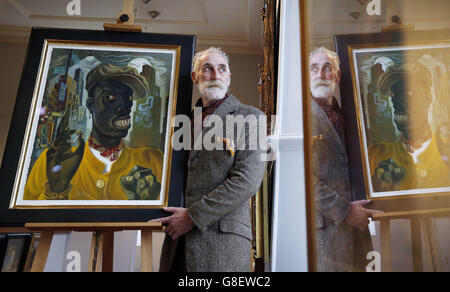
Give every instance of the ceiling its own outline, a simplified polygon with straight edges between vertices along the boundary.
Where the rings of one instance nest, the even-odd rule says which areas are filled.
[[[135,0],[136,24],[142,26],[144,32],[186,34],[197,35],[197,49],[201,49],[211,46],[219,46],[231,53],[238,54],[251,54],[262,55],[263,33],[263,25],[261,16],[264,0],[152,0],[145,4],[143,0]],[[80,0],[81,16],[69,16],[66,11],[67,6],[72,0],[0,0],[0,41],[7,42],[27,42],[30,26],[103,30],[103,23],[114,23],[122,10],[122,0]],[[153,10],[161,12],[160,16],[153,20],[147,13]]]
[[[401,17],[403,24],[407,24],[414,25],[415,30],[428,30],[450,28],[450,0],[380,0],[381,16],[374,15],[372,16],[367,13],[367,5],[372,1],[368,0],[309,0],[309,32],[312,37],[313,46],[324,46],[334,48],[334,42],[333,35],[340,34],[353,34],[375,32],[380,32],[383,26],[391,24],[391,16],[396,15]]]
[[[136,23],[143,26],[143,32],[190,34],[197,35],[197,50],[212,46],[221,47],[231,54],[247,54],[262,55],[263,33],[263,25],[261,15],[264,0],[152,0],[145,4],[143,0],[135,0],[136,16]],[[370,0],[309,0],[310,23],[309,28],[313,46],[322,46],[333,47],[333,34],[378,32],[389,23],[390,16],[399,14],[405,24],[414,24],[417,30],[446,28],[450,28],[450,0],[381,0],[382,16],[369,16],[366,12],[366,7]],[[10,42],[27,43],[31,26],[89,29],[103,30],[103,23],[115,23],[122,9],[122,0],[79,0],[81,4],[81,16],[69,16],[66,12],[66,7],[72,0],[0,0],[0,42]],[[152,10],[160,11],[161,15],[154,20],[147,13]]]

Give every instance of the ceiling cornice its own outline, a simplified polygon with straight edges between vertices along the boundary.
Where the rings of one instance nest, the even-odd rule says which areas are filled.
[[[196,51],[200,51],[206,49],[207,49],[212,46],[219,47],[229,54],[250,55],[263,56],[263,50],[259,48],[243,47],[239,47],[229,46],[219,45],[201,44],[197,43]]]
[[[326,20],[322,21],[318,20],[319,21],[314,21],[314,25],[317,26],[326,25],[330,26],[331,25],[350,25],[373,24],[386,24],[386,19],[378,19],[374,20],[368,19],[365,19],[361,20],[331,20],[333,21]],[[437,18],[421,18],[403,19],[403,23],[407,24],[430,23],[449,22],[448,18],[439,17]]]
[[[256,47],[251,46],[248,39],[244,38],[234,38],[218,36],[203,36],[199,35],[201,36],[197,36],[197,49],[202,49],[207,48],[211,46],[221,47],[222,48],[231,54],[240,54],[263,55],[263,50]],[[0,26],[0,43],[8,43],[27,44],[31,30],[32,28],[26,27]]]
[[[72,16],[66,16],[44,15],[33,14],[29,16],[29,19],[43,20],[66,21],[92,22],[109,23],[114,23],[118,20],[115,18],[102,18],[94,17]],[[167,24],[184,25],[201,24],[205,23],[203,19],[193,20],[173,20],[155,19],[139,18],[135,19],[136,24]]]
[[[29,36],[32,28],[24,27],[23,27],[1,26],[0,27],[0,43],[8,43],[27,44],[28,42]]]
[[[80,16],[58,15],[48,15],[32,14],[16,0],[6,0],[10,5],[26,19],[46,20],[67,21],[94,22],[98,22],[109,23],[116,22],[117,18],[107,18],[85,17]],[[208,24],[208,19],[206,10],[205,5],[205,0],[194,0],[195,7],[198,14],[198,20],[174,20],[160,19],[140,18],[136,18],[136,23],[146,24],[150,23],[157,24],[176,24],[181,25],[204,24]]]

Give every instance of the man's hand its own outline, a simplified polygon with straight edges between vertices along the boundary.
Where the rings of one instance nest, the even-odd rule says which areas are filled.
[[[366,209],[365,207],[372,202],[368,200],[363,200],[361,201],[355,201],[351,203],[351,208],[345,220],[346,223],[360,230],[360,231],[364,231],[368,228],[369,220],[373,215],[383,213],[382,211]]]
[[[188,213],[188,209],[182,208],[175,208],[170,207],[162,209],[167,212],[174,214],[168,217],[151,220],[150,222],[160,222],[166,226],[165,233],[169,235],[173,241],[192,230],[195,225],[191,218],[190,218]]]
[[[70,129],[69,120],[70,115],[66,112],[58,128],[56,137],[54,143],[49,148],[47,152],[47,167],[46,172],[51,191],[57,193],[65,192],[69,186],[72,179],[79,167],[83,157],[85,145],[82,131],[78,137],[78,148],[72,153],[71,135],[76,134],[75,130]]]

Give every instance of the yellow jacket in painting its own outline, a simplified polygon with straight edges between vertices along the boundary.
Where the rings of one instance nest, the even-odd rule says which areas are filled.
[[[436,138],[433,136],[430,144],[425,151],[418,156],[418,163],[415,163],[412,157],[406,150],[401,140],[394,142],[383,142],[372,144],[369,148],[369,157],[371,177],[374,177],[375,172],[381,162],[389,159],[393,159],[397,165],[406,171],[405,176],[397,188],[392,191],[449,187],[450,185],[450,170],[444,162],[437,146]],[[375,190],[376,191],[384,191],[382,190]]]
[[[95,157],[87,143],[86,142],[83,158],[79,167],[72,180],[68,200],[128,200],[121,186],[121,178],[129,175],[133,168],[137,166],[151,170],[156,178],[161,184],[163,164],[163,154],[158,150],[150,148],[139,148],[135,149],[124,146],[121,154],[118,160],[113,164],[110,172],[104,173],[105,165]],[[34,165],[27,181],[24,194],[24,200],[45,200],[44,187],[47,182],[46,169],[47,148],[40,156]]]

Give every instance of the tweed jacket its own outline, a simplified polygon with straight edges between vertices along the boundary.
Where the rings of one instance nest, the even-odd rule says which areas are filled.
[[[252,234],[251,228],[249,200],[259,189],[263,177],[265,164],[261,159],[261,149],[251,150],[251,137],[263,124],[256,127],[238,126],[227,118],[239,116],[246,117],[253,115],[257,118],[264,113],[254,108],[240,103],[234,96],[230,96],[217,108],[213,115],[206,118],[202,133],[203,139],[211,139],[217,143],[218,149],[222,146],[223,150],[190,150],[188,162],[187,183],[185,195],[185,205],[195,225],[194,229],[186,234],[184,249],[180,251],[184,258],[186,272],[248,272],[250,268],[250,255]],[[162,251],[160,271],[181,270],[173,266],[176,253],[177,243],[166,236]],[[232,127],[234,131],[217,130],[213,124],[208,126],[208,122],[211,116],[219,117],[218,123],[222,122],[226,130]],[[236,151],[232,153],[225,145],[223,138],[234,142]]]
[[[335,271],[344,272],[353,270],[353,228],[344,222],[350,208],[351,196],[351,186],[348,168],[348,160],[344,144],[339,135],[323,110],[313,99],[311,103],[312,117],[312,134],[315,139],[313,139],[313,182],[315,195],[316,217],[316,239],[317,265],[318,271],[334,272]]]

